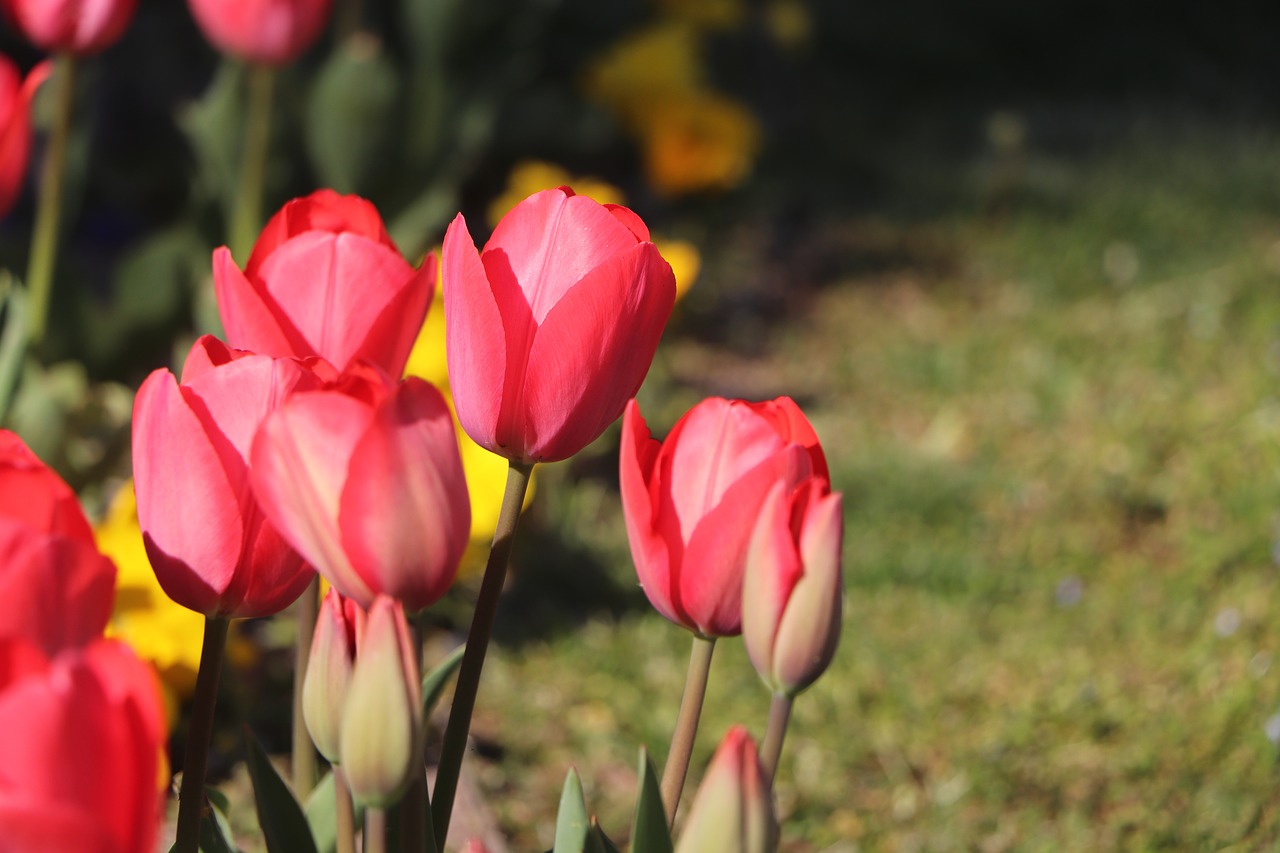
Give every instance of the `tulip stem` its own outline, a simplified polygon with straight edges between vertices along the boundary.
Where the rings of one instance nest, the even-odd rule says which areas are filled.
[[[196,853],[199,842],[199,834],[204,798],[204,785],[219,682],[230,621],[224,617],[206,617],[201,655],[184,758],[182,783],[179,795],[179,810],[176,825],[175,853]]]
[[[335,802],[336,853],[355,853],[355,835],[356,829],[354,807],[349,787],[344,773],[340,766],[333,767]]]
[[[364,844],[363,849],[364,853],[387,853],[387,810],[379,808],[368,808],[365,813],[364,828]]]
[[[319,604],[319,580],[317,575],[310,583],[295,604],[295,667],[293,689],[292,730],[292,772],[294,792],[300,800],[305,800],[315,785],[317,770],[316,752],[303,718],[302,688],[309,661],[310,649],[317,619]]]
[[[419,853],[425,849],[426,839],[427,796],[423,739],[419,737],[414,747],[417,753],[413,761],[415,768],[408,787],[398,806],[400,825],[400,850],[404,853]],[[423,648],[422,618],[413,618],[408,620],[411,647],[417,656],[414,665],[415,678],[422,672]]]
[[[512,461],[509,467],[503,501],[458,677],[442,747],[432,799],[432,822],[437,850],[444,849],[481,674],[517,526],[533,465]]]
[[[73,112],[76,62],[73,55],[65,52],[58,55],[56,61],[56,101],[52,128],[41,170],[36,219],[33,234],[26,281],[29,297],[29,345],[36,348],[42,343],[47,324],[56,259],[67,149]]]
[[[762,744],[761,757],[765,773],[771,784],[776,773],[793,704],[793,698],[783,693],[774,693],[772,697],[766,734]]]
[[[676,724],[662,778],[660,788],[667,816],[668,826],[673,827],[692,752],[706,690],[712,657],[715,646],[715,638],[694,636],[685,688],[681,701]]]
[[[274,69],[265,65],[252,65],[249,70],[249,87],[240,177],[235,204],[229,230],[229,243],[234,257],[242,266],[246,263],[261,226],[264,186],[270,138]]]

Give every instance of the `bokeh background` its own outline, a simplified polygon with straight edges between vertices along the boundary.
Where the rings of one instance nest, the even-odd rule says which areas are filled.
[[[322,185],[372,198],[405,254],[416,262],[461,209],[478,239],[515,199],[556,183],[637,209],[671,258],[684,292],[640,402],[659,435],[702,396],[795,397],[812,417],[846,498],[846,627],[833,669],[798,701],[777,788],[787,851],[1265,850],[1280,838],[1280,631],[1276,618],[1280,394],[1280,7],[1260,3],[755,0],[535,0],[340,0],[326,39],[280,77],[265,211]],[[83,493],[122,569],[118,630],[154,660],[169,686],[177,732],[200,628],[156,599],[124,492],[131,392],[150,369],[170,364],[197,332],[216,329],[208,257],[224,237],[242,131],[244,69],[215,55],[178,1],[144,0],[124,40],[84,66],[52,325],[42,364],[29,366],[10,423]],[[688,638],[649,610],[630,564],[616,488],[616,431],[574,460],[544,470],[528,512],[477,712],[470,804],[493,844],[533,850],[549,845],[561,778],[574,762],[606,830],[626,835],[640,744],[662,759],[683,680]],[[243,785],[234,723],[246,716],[277,749],[288,749],[289,623],[242,624],[223,710],[227,731],[218,769],[233,794]],[[734,720],[762,731],[768,701],[738,644],[720,643],[695,769]],[[0,227],[0,267],[22,270],[35,202],[31,187]],[[466,625],[471,591],[466,578],[437,615],[441,649]],[[27,68],[41,58],[6,29],[0,47]],[[418,371],[440,369],[425,350]]]

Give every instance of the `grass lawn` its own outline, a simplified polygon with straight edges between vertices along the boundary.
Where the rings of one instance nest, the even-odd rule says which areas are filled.
[[[933,217],[856,216],[824,223],[814,239],[838,248],[828,276],[792,299],[753,357],[688,334],[669,338],[642,401],[657,435],[705,392],[795,396],[811,415],[847,498],[846,619],[842,646],[830,672],[798,701],[780,772],[778,796],[787,851],[1261,850],[1280,840],[1280,774],[1267,723],[1280,708],[1280,620],[1277,616],[1280,446],[1280,138],[1233,133],[1151,134],[1074,159],[1025,156],[999,204],[986,204],[981,170],[960,175],[963,203]],[[549,847],[560,780],[575,761],[604,827],[621,838],[630,824],[637,747],[647,743],[660,767],[683,680],[688,637],[647,609],[634,583],[607,449],[597,470],[575,463],[547,468],[505,617],[505,641],[490,655],[476,730],[502,756],[473,764],[516,850]],[[733,720],[762,733],[768,701],[736,639],[719,643],[694,774]],[[731,265],[711,245],[705,299],[731,292]]]

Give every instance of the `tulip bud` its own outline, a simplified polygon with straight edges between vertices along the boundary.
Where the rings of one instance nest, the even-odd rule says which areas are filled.
[[[770,787],[759,761],[755,744],[743,726],[733,726],[726,735],[716,752],[697,792],[683,832],[674,853],[771,853],[777,847],[777,829]]]
[[[336,589],[330,588],[319,612],[302,689],[302,711],[305,724],[319,752],[332,764],[339,763],[340,726],[343,706],[347,695],[357,651],[357,638],[361,635],[365,614],[354,601],[342,597]]]
[[[487,849],[481,840],[473,837],[463,849],[460,853],[488,853]]]
[[[842,607],[842,565],[843,523],[841,494],[830,492],[826,481],[813,477],[787,496],[781,483],[773,488],[763,505],[750,541],[746,562],[742,619],[744,644],[760,677],[777,693],[794,696],[812,684],[829,665],[839,641]]]
[[[87,56],[98,52],[115,43],[123,34],[135,13],[137,0],[4,0],[0,5],[14,25],[27,39],[42,49],[53,52],[65,52],[78,56]]]
[[[354,799],[365,807],[386,808],[395,803],[415,772],[422,772],[420,738],[422,723],[421,692],[418,669],[418,653],[411,640],[402,604],[388,597],[379,595],[370,610],[344,705],[340,727],[340,759]]]

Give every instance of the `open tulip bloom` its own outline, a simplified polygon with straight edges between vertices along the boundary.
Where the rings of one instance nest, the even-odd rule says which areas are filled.
[[[528,464],[564,460],[595,440],[621,413],[646,376],[675,299],[674,275],[651,241],[646,225],[626,207],[600,204],[561,188],[535,193],[503,216],[482,252],[477,251],[461,214],[448,227],[442,248],[450,384],[460,424],[477,444],[516,462]]]

